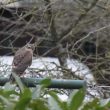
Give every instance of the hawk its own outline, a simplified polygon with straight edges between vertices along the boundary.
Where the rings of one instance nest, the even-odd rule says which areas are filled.
[[[26,45],[18,50],[19,51],[16,51],[12,64],[12,72],[16,73],[18,76],[21,76],[30,65],[31,67],[32,61],[33,53],[35,46],[32,44],[28,44]],[[13,80],[14,80],[12,75],[11,73],[10,79]]]

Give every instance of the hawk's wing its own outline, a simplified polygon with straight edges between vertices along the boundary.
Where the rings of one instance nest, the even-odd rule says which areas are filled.
[[[19,66],[22,65],[20,66],[25,65],[27,66],[27,67],[31,65],[32,61],[32,57],[33,55],[32,50],[27,50],[24,55],[24,57],[23,57],[21,62],[20,62]]]
[[[27,49],[24,47],[20,49],[16,52],[16,53],[13,60],[13,64],[12,65],[17,67],[15,68],[19,71],[25,71],[26,68],[31,65],[32,61],[32,59],[33,53],[31,49]]]
[[[20,61],[21,62],[25,55],[26,51],[25,47],[24,47],[20,48],[20,49],[16,51],[12,64],[12,65],[16,66],[19,65]]]

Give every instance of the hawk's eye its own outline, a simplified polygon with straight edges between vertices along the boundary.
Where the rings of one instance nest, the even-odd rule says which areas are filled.
[[[31,46],[28,46],[28,48],[31,48]]]
[[[27,48],[30,49],[34,50],[35,46],[34,48],[34,45],[27,45]]]
[[[32,46],[28,44],[27,47],[28,48],[30,49],[31,47]]]

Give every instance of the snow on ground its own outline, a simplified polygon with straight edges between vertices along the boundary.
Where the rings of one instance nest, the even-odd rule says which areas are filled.
[[[76,75],[81,77],[89,84],[96,84],[93,76],[91,72],[87,66],[78,61],[74,59],[67,59],[68,70],[69,69],[71,69],[75,74]],[[30,68],[31,68],[45,69],[46,70],[47,68],[50,69],[56,68],[56,65],[54,64],[60,65],[58,60],[57,58],[43,57],[44,58],[40,57],[36,59],[35,58],[33,59],[32,64]],[[4,57],[0,57],[0,72],[4,73],[3,74],[3,76],[8,77],[6,76],[12,72],[10,72],[11,70],[11,66],[13,58],[13,56],[8,56],[10,57],[5,56]],[[93,91],[92,94],[97,94],[97,93]],[[62,99],[66,99],[67,97],[66,95],[65,97],[63,96],[64,98]],[[60,97],[62,97],[61,95]],[[90,90],[91,92],[91,89]]]
[[[74,59],[67,59],[67,64],[69,69],[70,69],[74,72],[75,72],[76,75],[80,76],[86,80],[86,81],[92,83],[90,82],[95,82],[94,78],[91,72],[87,66],[78,61]],[[40,57],[37,59],[34,58],[34,59],[30,68],[33,68],[46,69],[46,68],[51,69],[55,68],[57,66],[54,64],[60,65],[58,60],[57,58],[43,57],[44,58]],[[12,55],[11,57],[3,56],[5,57],[0,57],[0,61],[1,65],[7,66],[10,66],[11,69],[11,64],[13,59]],[[0,69],[1,70],[3,70],[3,66],[1,66]]]

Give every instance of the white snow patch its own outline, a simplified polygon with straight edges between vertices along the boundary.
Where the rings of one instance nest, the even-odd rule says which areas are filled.
[[[79,76],[85,80],[89,83],[90,82],[95,83],[94,77],[93,76],[91,72],[87,66],[77,60],[73,59],[67,59],[67,62],[68,68],[72,70],[75,74],[75,75]],[[34,61],[33,59],[32,64],[30,68],[31,68],[46,69],[44,70],[49,69],[47,70],[51,69],[55,69],[56,67],[56,65],[60,65],[59,62],[60,61],[56,58],[46,57],[41,58],[43,57],[41,57],[36,59],[34,57]],[[11,70],[12,59],[13,61],[13,56],[9,56],[9,57],[7,56],[3,56],[5,57],[0,57],[0,65],[1,63],[0,69],[1,71],[6,70],[6,67],[9,67]]]
[[[69,69],[71,69],[75,74],[76,75],[81,77],[89,84],[96,84],[96,83],[92,74],[88,67],[79,61],[74,59],[67,59],[68,70]],[[43,69],[47,71],[48,74],[47,68],[49,71],[49,69],[53,69],[57,68],[56,65],[60,65],[59,60],[56,58],[45,57],[45,58],[40,57],[40,58],[33,59],[32,64],[30,68]],[[4,57],[0,57],[0,72],[4,74],[2,75],[6,77],[12,72],[10,72],[11,70],[11,66],[13,58],[13,56],[8,56],[10,57],[5,56]],[[96,90],[95,93],[93,90],[89,89],[88,90],[90,92],[94,95],[95,94],[99,95]],[[63,96],[63,100],[66,100],[67,98],[67,96],[65,95],[60,95],[61,99]],[[56,73],[57,75],[59,74],[57,73]],[[58,72],[57,70],[56,72]]]

